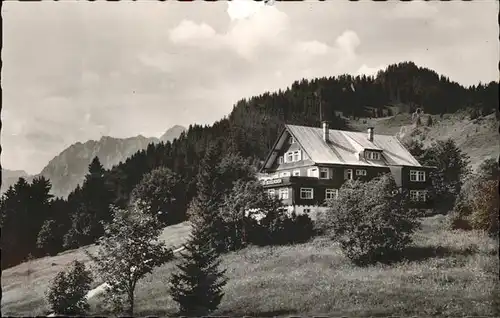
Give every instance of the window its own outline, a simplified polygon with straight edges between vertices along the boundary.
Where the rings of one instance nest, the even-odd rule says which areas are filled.
[[[289,199],[289,189],[287,188],[283,188],[279,189],[279,199]]]
[[[295,140],[292,136],[291,138],[290,136],[289,141],[290,144],[294,144],[295,142]]]
[[[410,170],[410,180],[412,181],[421,182],[425,182],[425,171]]]
[[[318,168],[310,168],[309,170],[308,168],[307,175],[309,177],[314,177],[318,178],[319,177],[318,172]]]
[[[300,170],[294,170],[292,173],[293,176],[300,176],[301,172],[300,174]]]
[[[378,152],[370,151],[366,151],[365,154],[365,158],[369,160],[380,160],[380,153]]]
[[[301,158],[301,151],[299,150],[297,150],[293,152],[293,161],[299,161],[301,160],[300,156]]]
[[[269,189],[268,192],[268,196],[272,198],[276,196],[275,190],[273,189]]]
[[[311,188],[301,188],[300,191],[300,198],[303,199],[313,199],[313,189]]]
[[[411,201],[425,202],[426,200],[426,190],[410,190],[410,197]]]
[[[289,177],[290,176],[290,172],[286,171],[288,172],[282,172],[280,173],[280,177]]]
[[[320,168],[319,177],[321,179],[329,179],[329,169],[327,168]]]
[[[338,197],[338,189],[326,189],[325,194],[325,199],[337,199]]]
[[[285,162],[287,163],[292,162],[296,162],[301,160],[301,150],[297,150],[295,151],[291,151],[286,153],[285,156]]]
[[[356,175],[359,176],[365,176],[367,175],[367,171],[363,169],[357,169],[356,171]]]
[[[353,178],[353,170],[351,169],[346,169],[344,172],[344,179],[347,180],[352,180]]]
[[[283,156],[280,156],[278,160],[279,164],[283,164],[284,160]]]

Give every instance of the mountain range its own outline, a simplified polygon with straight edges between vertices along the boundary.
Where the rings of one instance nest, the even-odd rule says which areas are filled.
[[[124,161],[138,151],[146,149],[149,144],[172,141],[180,136],[186,129],[184,126],[176,125],[167,130],[160,138],[152,137],[145,137],[141,135],[128,138],[116,138],[107,136],[103,136],[100,140],[89,140],[84,143],[78,142],[65,149],[58,155],[53,158],[42,170],[39,174],[33,176],[21,170],[10,170],[2,168],[2,184],[1,188],[2,194],[11,185],[15,184],[20,177],[25,178],[29,182],[38,176],[43,176],[51,181],[52,187],[52,194],[56,196],[65,197],[80,184],[83,182],[85,176],[88,171],[88,167],[93,158],[97,156],[105,169],[109,169],[118,164]]]

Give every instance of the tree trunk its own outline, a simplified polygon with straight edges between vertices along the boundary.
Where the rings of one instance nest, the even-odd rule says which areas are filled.
[[[134,311],[134,295],[133,291],[129,292],[128,294],[129,308],[128,315],[131,317],[133,317]]]

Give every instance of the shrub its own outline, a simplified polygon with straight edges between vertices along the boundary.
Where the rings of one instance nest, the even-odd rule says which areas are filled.
[[[221,218],[224,223],[225,243],[226,251],[240,249],[246,246],[250,243],[262,246],[267,245],[275,245],[290,244],[304,242],[311,238],[314,234],[313,224],[311,219],[306,215],[297,216],[293,212],[290,216],[281,206],[281,202],[279,199],[270,197],[260,183],[256,181],[248,181],[240,180],[235,183],[231,192],[225,196],[225,200],[220,209]],[[258,221],[254,218],[258,215],[264,216]]]
[[[498,233],[498,213],[499,197],[497,183],[498,182],[490,180],[478,184],[476,194],[471,203],[472,214],[471,215],[471,224],[473,229],[485,231],[491,234]]]
[[[483,179],[488,180],[499,180],[500,174],[498,161],[493,158],[488,158],[483,161],[478,168],[478,173]]]
[[[417,215],[408,209],[406,193],[399,191],[392,176],[384,175],[368,182],[354,181],[345,183],[339,192],[338,200],[329,200],[329,211],[320,217],[323,229],[327,230],[332,238],[338,241],[344,254],[356,264],[363,265],[378,262],[390,262],[398,259],[400,254],[411,242],[411,235],[419,226]]]
[[[473,120],[479,117],[479,115],[480,115],[478,110],[474,108],[469,110],[469,114],[470,120]]]
[[[66,272],[64,271],[58,273],[52,283],[47,293],[47,297],[51,310],[58,315],[84,315],[89,308],[86,298],[86,294],[90,289],[90,285],[92,281],[90,271],[86,270],[85,265],[78,261],[74,261],[71,266],[70,270]]]

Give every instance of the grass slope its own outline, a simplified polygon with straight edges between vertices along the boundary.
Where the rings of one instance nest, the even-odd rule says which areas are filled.
[[[470,120],[468,115],[464,113],[459,113],[455,114],[445,114],[442,119],[437,115],[431,115],[433,123],[431,127],[426,126],[428,114],[422,116],[422,126],[416,129],[412,125],[411,114],[399,114],[395,116],[380,118],[362,118],[358,120],[350,120],[350,125],[354,130],[365,131],[369,126],[374,127],[376,133],[395,135],[404,138],[412,135],[422,141],[426,147],[436,140],[443,140],[447,138],[453,139],[457,144],[466,154],[470,156],[472,169],[475,169],[486,158],[498,156],[500,145],[498,139],[498,122],[493,114],[472,120]]]
[[[92,253],[97,251],[96,245],[91,245],[74,250],[66,251],[54,257],[46,257],[23,263],[17,266],[2,271],[2,298],[1,303],[3,315],[24,316],[34,316],[44,314],[49,310],[45,301],[45,292],[48,288],[49,284],[59,271],[66,269],[72,261],[77,260],[85,262],[88,265],[90,261],[83,250],[87,250]],[[161,236],[168,246],[175,248],[183,244],[189,234],[190,228],[189,223],[185,222],[180,224],[175,225],[165,228]],[[101,282],[95,281],[92,287],[98,286]]]
[[[461,316],[466,315],[498,316],[498,265],[498,242],[477,232],[450,231],[446,229],[446,219],[441,216],[423,219],[423,228],[415,234],[415,243],[408,251],[409,261],[392,265],[378,265],[361,268],[353,266],[343,255],[336,244],[323,237],[317,238],[311,242],[294,246],[257,248],[252,247],[223,256],[223,265],[226,269],[229,280],[221,306],[215,314],[261,316],[314,315],[347,315],[352,316],[375,315]],[[14,277],[14,271],[5,274],[4,283],[10,299],[2,308],[3,315],[32,315],[46,312],[46,305],[40,294],[47,288],[48,280],[55,275],[43,270],[63,255],[41,261],[35,266],[38,279],[32,279],[31,285],[25,286],[25,277]],[[175,313],[176,307],[167,292],[169,278],[175,267],[175,261],[160,267],[137,285],[136,313],[140,316],[154,315],[167,316]],[[99,297],[90,300],[93,314],[106,314],[102,310]],[[186,234],[186,228],[182,226],[168,236],[174,239]],[[29,290],[36,288],[40,292],[34,293]],[[18,295],[14,300],[12,294]]]
[[[318,238],[309,243],[293,246],[257,248],[251,247],[224,256],[223,261],[229,280],[221,306],[214,314],[235,316],[246,315],[262,317],[267,316],[306,315],[345,315],[352,316],[375,315],[416,315],[420,316],[435,315],[451,316],[474,315],[499,315],[495,302],[498,295],[498,245],[496,241],[476,232],[462,232],[446,230],[444,217],[424,218],[423,227],[415,236],[414,246],[407,251],[411,261],[390,266],[379,265],[362,268],[353,266],[343,255],[336,244],[325,238]],[[171,263],[159,268],[138,285],[136,306],[138,315],[143,316],[151,315],[166,316],[174,314],[176,307],[167,292],[168,281],[176,264]],[[95,314],[102,314],[98,298],[91,302]]]

